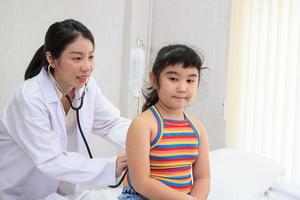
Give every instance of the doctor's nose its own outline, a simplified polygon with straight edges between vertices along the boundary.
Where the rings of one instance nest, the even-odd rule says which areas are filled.
[[[92,71],[94,66],[93,67],[93,62],[89,61],[86,61],[82,63],[80,70],[83,72]]]

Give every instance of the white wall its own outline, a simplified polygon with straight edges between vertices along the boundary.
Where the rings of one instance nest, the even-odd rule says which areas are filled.
[[[122,73],[120,73],[122,69],[124,22],[125,1],[121,0],[91,0],[87,1],[81,0],[30,0],[26,1],[20,0],[0,0],[0,58],[1,62],[0,67],[1,80],[0,93],[0,109],[2,110],[9,96],[13,93],[15,89],[23,80],[25,70],[36,50],[42,45],[47,28],[56,21],[60,21],[67,18],[73,18],[79,20],[91,30],[95,38],[95,44],[96,48],[95,52],[96,64],[95,70],[93,76],[95,77],[104,93],[119,109],[120,107],[120,96]],[[110,155],[115,153],[117,149],[102,141],[96,145],[102,149],[100,155]],[[91,143],[97,143],[100,141],[93,138]]]
[[[207,130],[210,142],[211,149],[219,148],[225,146],[225,122],[223,119],[223,104],[225,97],[225,91],[227,60],[227,54],[229,23],[229,16],[230,0],[154,0],[153,9],[151,43],[151,47],[154,55],[162,46],[173,43],[181,43],[193,46],[201,51],[204,56],[205,66],[209,67],[209,71],[204,72],[200,84],[198,97],[193,106],[187,111],[200,119],[203,123]]]
[[[228,29],[229,0],[107,0],[91,0],[87,1],[81,0],[26,0],[0,0],[0,57],[1,61],[0,68],[1,79],[0,90],[0,110],[2,110],[8,98],[23,80],[23,76],[26,68],[36,50],[42,45],[45,33],[50,24],[68,18],[74,18],[85,24],[92,32],[95,38],[96,46],[95,56],[96,60],[96,66],[94,76],[98,82],[103,92],[121,111],[123,115],[133,117],[136,113],[137,103],[131,96],[128,86],[128,77],[130,65],[130,50],[136,47],[136,39],[140,39],[144,42],[145,50],[151,49],[151,63],[154,55],[160,47],[167,44],[177,42],[188,44],[201,48],[204,54],[206,63],[211,71],[205,75],[199,93],[199,100],[190,112],[202,120],[208,132],[212,149],[224,146],[224,123],[222,116],[226,74]],[[90,140],[95,155],[112,155],[120,150],[99,139],[93,138]]]
[[[11,89],[23,80],[23,75],[26,68],[36,50],[42,45],[47,28],[54,22],[69,18],[73,18],[78,20],[85,24],[92,32],[95,38],[96,46],[95,59],[96,57],[96,67],[94,72],[94,76],[98,81],[103,91],[115,105],[119,106],[119,94],[121,79],[122,51],[123,38],[124,10],[125,4],[123,0],[116,0],[112,1],[108,0],[92,0],[88,1],[78,0],[66,0],[62,1],[56,0],[31,0],[27,1],[17,0],[0,0],[0,21],[1,29],[0,36],[1,75],[6,74],[10,76],[2,77],[1,82],[6,83],[5,85],[10,87],[0,87],[1,99],[0,105],[2,109],[7,96]]]
[[[138,104],[137,99],[134,98],[132,92],[129,88],[129,78],[131,58],[131,51],[137,47],[137,39],[143,42],[145,52],[147,52],[149,46],[148,41],[150,41],[151,33],[151,20],[152,0],[134,0],[130,1],[126,1],[125,16],[125,20],[123,48],[124,49],[123,53],[122,74],[122,80],[123,82],[120,95],[121,108],[124,114],[129,117],[132,118],[137,115],[138,108]],[[124,88],[127,87],[127,89]]]
[[[225,146],[225,129],[224,106],[226,82],[227,56],[229,24],[230,0],[142,0],[133,0],[127,9],[128,15],[128,22],[126,32],[129,43],[127,50],[134,48],[135,39],[142,39],[144,43],[146,51],[150,54],[147,65],[148,70],[150,69],[157,51],[164,45],[175,43],[181,43],[190,45],[200,50],[204,54],[205,64],[210,69],[205,71],[204,70],[200,84],[198,97],[193,106],[187,109],[187,112],[200,119],[203,123],[207,130],[210,142],[210,148],[215,149]],[[121,94],[122,99],[127,100],[127,104],[122,104],[122,109],[127,115],[131,117],[135,115],[137,102],[133,100],[130,91],[123,90]],[[125,55],[130,53],[125,51],[124,54],[125,58],[123,70],[129,71],[128,61],[129,55]],[[122,80],[128,80],[128,76]]]

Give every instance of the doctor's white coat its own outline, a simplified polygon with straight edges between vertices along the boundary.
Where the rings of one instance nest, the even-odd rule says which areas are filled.
[[[91,186],[99,186],[115,184],[115,157],[107,158],[98,158],[90,159],[85,156],[86,150],[79,132],[76,132],[78,144],[79,153],[71,152],[67,152],[67,135],[65,125],[64,114],[61,108],[58,97],[53,84],[50,80],[46,71],[43,68],[39,75],[27,81],[18,89],[13,97],[3,111],[0,122],[0,200],[15,200],[20,199],[28,200],[45,199],[48,197],[55,199],[58,186],[60,180],[82,185]],[[100,136],[105,137],[123,147],[130,120],[120,117],[119,112],[102,94],[94,79],[90,77],[82,109],[79,111],[81,124],[84,134],[94,133]],[[83,89],[78,89],[76,96],[80,95]]]

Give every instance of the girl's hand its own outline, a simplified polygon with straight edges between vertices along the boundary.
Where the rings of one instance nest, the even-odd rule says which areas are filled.
[[[124,155],[121,155],[117,157],[116,162],[116,178],[118,178],[127,167],[127,157],[124,153]]]

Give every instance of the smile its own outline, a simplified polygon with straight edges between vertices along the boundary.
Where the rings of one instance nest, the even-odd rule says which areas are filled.
[[[86,82],[88,78],[88,76],[84,75],[86,76],[81,76],[75,77],[81,82]]]

